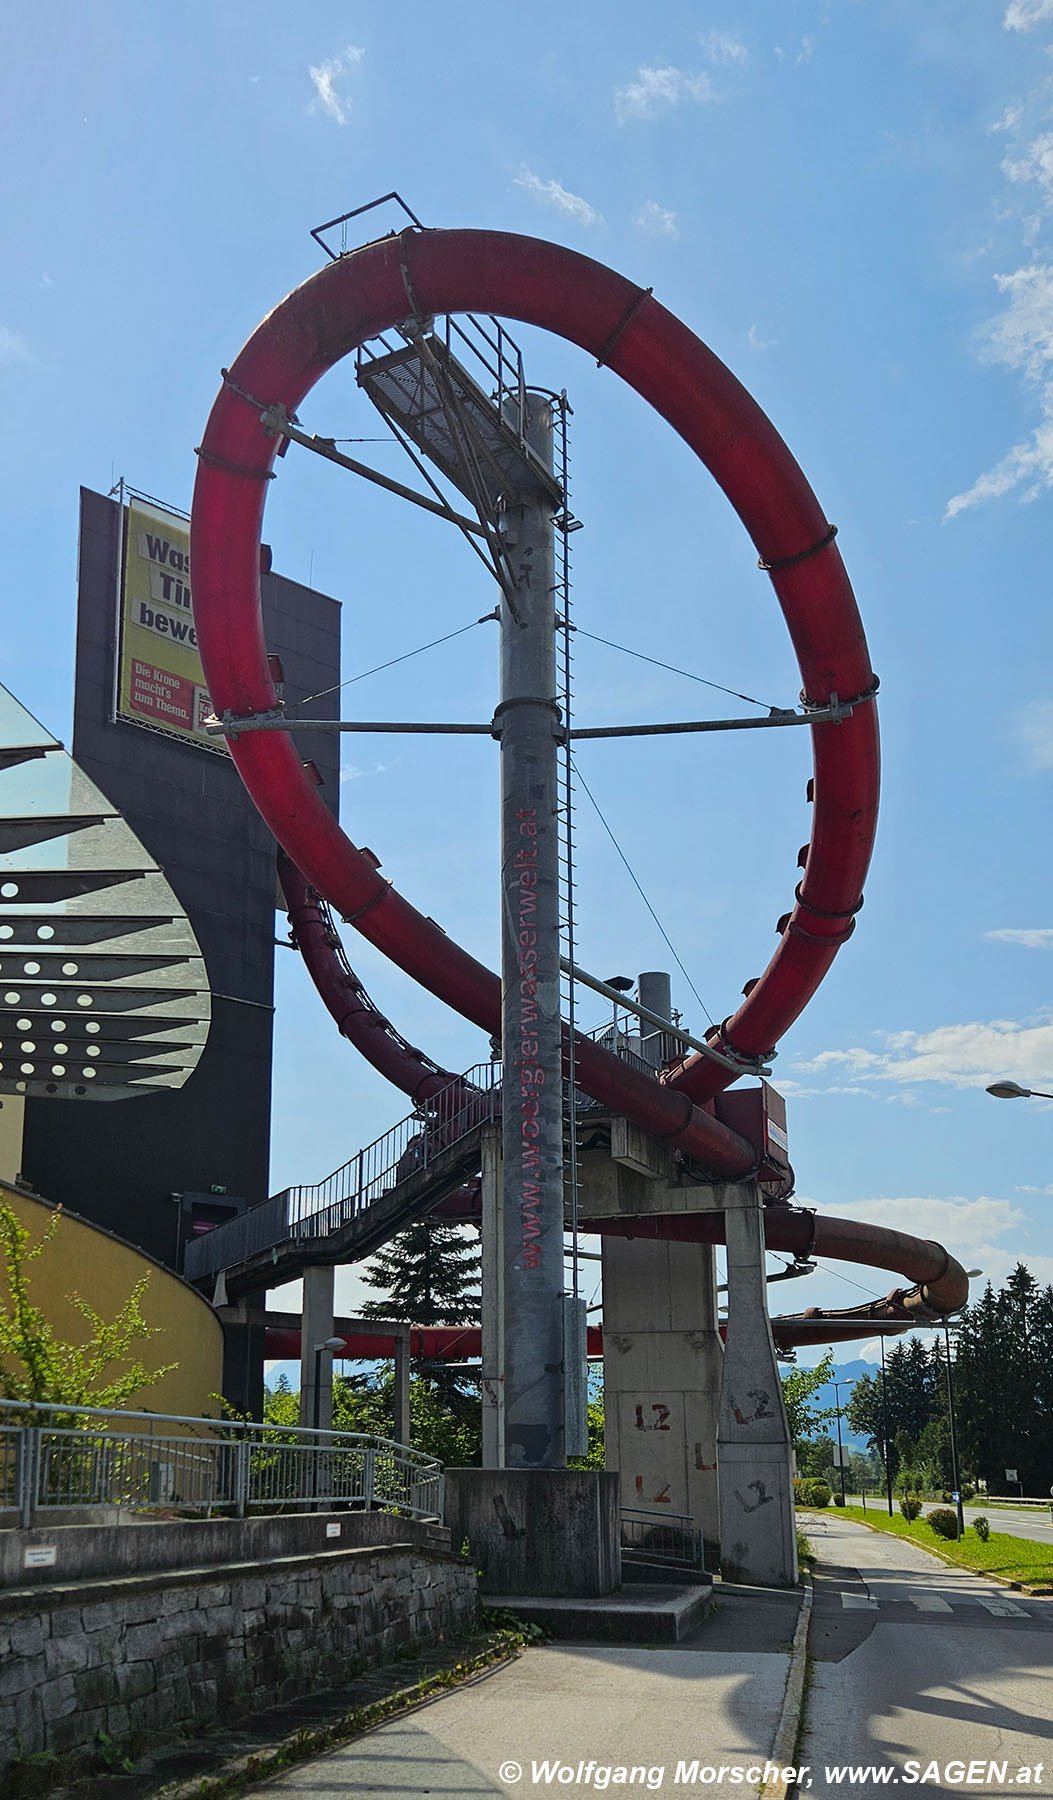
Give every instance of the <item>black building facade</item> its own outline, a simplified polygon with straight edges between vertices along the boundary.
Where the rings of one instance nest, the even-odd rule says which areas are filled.
[[[60,1100],[26,1102],[22,1174],[41,1193],[139,1246],[174,1267],[189,1214],[172,1196],[198,1194],[255,1205],[268,1194],[276,888],[275,845],[227,755],[113,716],[122,508],[116,501],[82,489],[81,500],[73,757],[120,811],[165,872],[198,937],[212,990],[212,1026],[204,1054],[183,1088],[106,1104]],[[337,717],[340,670],[340,603],[268,571],[261,577],[267,648],[281,659],[288,702],[319,694],[311,709],[315,717]],[[297,736],[301,756],[315,764],[334,813],[339,796],[339,739],[334,733]]]

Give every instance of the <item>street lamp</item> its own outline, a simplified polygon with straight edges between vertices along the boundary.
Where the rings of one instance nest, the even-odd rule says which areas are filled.
[[[832,1382],[835,1392],[835,1406],[837,1429],[838,1463],[840,1476],[841,1498],[842,1507],[846,1502],[845,1473],[844,1467],[841,1422],[841,1411],[838,1391],[841,1385],[854,1385],[857,1378],[852,1378]]]
[[[327,1351],[330,1355],[345,1348],[345,1339],[333,1336],[313,1346],[314,1362],[313,1426],[316,1431],[320,1429],[321,1409],[321,1375],[322,1357]]]
[[[879,1338],[881,1355],[883,1444],[886,1484],[887,1506],[889,1517],[893,1516],[892,1476],[890,1462],[889,1435],[885,1355],[885,1334],[881,1332]]]
[[[943,1322],[946,1359],[946,1378],[952,1471],[952,1480],[956,1503],[959,1540],[964,1536],[965,1527],[957,1444],[956,1420],[950,1346],[950,1317],[945,1316]],[[983,1274],[982,1269],[971,1269],[966,1272],[968,1278],[973,1279]],[[1008,1086],[1015,1084],[997,1084]],[[998,1097],[1015,1097],[1003,1095]]]
[[[1012,1081],[1000,1081],[989,1085],[986,1089],[987,1093],[997,1098],[1004,1099],[1028,1098],[1035,1097],[1053,1099],[1053,1093],[1048,1093],[1023,1087]]]

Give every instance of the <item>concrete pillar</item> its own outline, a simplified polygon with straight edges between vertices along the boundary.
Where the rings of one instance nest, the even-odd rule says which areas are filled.
[[[604,1398],[606,1466],[620,1471],[623,1507],[691,1517],[704,1536],[710,1567],[715,1562],[719,1535],[716,1443],[722,1355],[716,1320],[715,1264],[712,1246],[606,1237],[603,1241]]]
[[[258,1421],[262,1420],[264,1397],[264,1371],[266,1328],[266,1291],[245,1296],[233,1305],[221,1305],[215,1309],[223,1330],[223,1362],[222,1393],[236,1411]]]
[[[553,499],[539,488],[510,495],[500,522],[515,580],[514,593],[501,596],[501,698],[495,717],[500,736],[501,794],[502,1041],[504,1068],[503,1145],[505,1355],[504,1363],[505,1461],[511,1469],[553,1469],[565,1465],[563,1410],[563,1117],[559,959],[559,850],[557,737],[560,727],[556,698]],[[552,467],[552,411],[548,397],[528,393],[526,437],[547,468]]]
[[[798,1580],[792,1476],[792,1448],[767,1308],[763,1222],[760,1191],[755,1182],[743,1182],[727,1189],[726,1226],[728,1283],[728,1315],[718,1436],[722,1569],[726,1580],[769,1586],[793,1586]]]
[[[483,1468],[503,1468],[505,1464],[504,1441],[504,1274],[503,1211],[501,1185],[501,1137],[499,1127],[487,1126],[482,1132],[481,1193],[481,1337],[482,1464]]]
[[[334,1336],[334,1289],[335,1271],[333,1266],[316,1265],[305,1268],[303,1278],[301,1350],[300,1422],[303,1427],[328,1429],[332,1422],[332,1354],[326,1350],[318,1357],[315,1348]]]
[[[409,1325],[396,1325],[395,1330],[394,1377],[394,1438],[396,1442],[408,1446],[411,1442],[410,1390],[411,1358],[411,1331]]]

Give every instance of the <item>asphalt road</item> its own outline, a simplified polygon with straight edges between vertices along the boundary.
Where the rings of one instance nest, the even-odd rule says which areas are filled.
[[[1022,1596],[980,1576],[939,1563],[917,1547],[825,1513],[809,1514],[806,1530],[818,1560],[811,1640],[813,1675],[800,1761],[808,1770],[799,1787],[800,1800],[871,1800],[891,1789],[929,1795],[1053,1795],[1053,1600]]]

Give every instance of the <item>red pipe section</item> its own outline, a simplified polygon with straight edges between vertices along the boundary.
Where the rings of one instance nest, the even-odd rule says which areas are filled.
[[[873,844],[878,796],[877,688],[852,590],[824,514],[790,451],[745,389],[711,351],[657,301],[603,265],[553,244],[496,232],[405,231],[337,259],[293,292],[258,328],[239,356],[213,406],[202,445],[192,516],[196,627],[206,679],[216,712],[233,719],[228,747],[257,806],[304,879],[406,972],[492,1036],[500,1027],[499,979],[400,896],[329,815],[286,732],[236,735],[236,719],[276,707],[259,601],[259,549],[266,487],[281,440],[281,408],[290,416],[324,372],[366,340],[404,320],[449,312],[494,312],[564,336],[616,372],[667,420],[716,477],[753,540],[787,621],[808,703],[853,702],[851,719],[811,726],[814,760],[812,833],[799,859],[803,872],[775,954],[734,1015],[710,1036],[733,1057],[764,1058],[807,1003],[852,929]],[[583,1089],[726,1177],[744,1176],[755,1162],[752,1148],[702,1108],[735,1074],[701,1055],[685,1060],[663,1086],[587,1040],[578,1041],[577,1078]],[[964,1272],[939,1246],[869,1226],[768,1209],[770,1247],[793,1248],[791,1236],[828,1254],[871,1263],[889,1254],[918,1284],[896,1301],[918,1318],[957,1309],[968,1295]],[[696,1237],[721,1225],[720,1214],[593,1223],[631,1236]],[[376,1050],[384,1028],[354,1024],[346,993],[330,995],[348,1033]],[[380,1053],[407,1080],[414,1072],[385,1044]]]
[[[455,1327],[410,1327],[410,1357],[427,1361],[469,1361],[482,1357],[482,1333],[479,1325]],[[821,1330],[824,1322],[819,1318],[813,1319],[814,1330],[804,1329],[810,1314],[800,1318],[772,1319],[772,1330],[778,1348],[785,1349],[816,1342],[843,1341],[865,1335],[876,1327],[860,1314],[853,1323],[845,1319]],[[337,1320],[334,1334],[344,1338],[344,1355],[353,1360],[382,1360],[394,1357],[397,1343],[391,1334],[382,1332],[344,1331]],[[299,1360],[301,1355],[301,1330],[283,1326],[266,1326],[265,1351],[266,1360]],[[603,1354],[603,1327],[591,1324],[587,1329],[587,1355],[597,1359]],[[909,1329],[909,1323],[898,1322],[898,1331]],[[837,1322],[839,1315],[830,1315]]]
[[[719,1038],[734,1055],[763,1056],[806,1004],[850,930],[872,848],[879,791],[875,683],[852,591],[824,515],[788,448],[741,384],[685,326],[649,296],[603,265],[552,244],[490,231],[403,232],[340,258],[299,287],[261,324],[239,356],[213,406],[201,448],[192,519],[196,627],[206,679],[217,713],[238,717],[272,709],[278,700],[267,662],[259,600],[259,550],[265,490],[281,440],[279,409],[291,415],[323,373],[360,343],[410,316],[463,311],[494,312],[563,335],[609,366],[655,407],[710,469],[738,512],[771,579],[794,641],[806,698],[820,706],[836,696],[859,702],[851,720],[812,726],[815,759],[813,828],[801,883],[777,953]],[[228,738],[233,759],[275,836],[317,890],[412,977],[492,1035],[501,1021],[499,980],[400,896],[341,831],[305,774],[290,735],[278,731]],[[749,1172],[743,1141],[697,1107],[735,1076],[701,1056],[683,1065],[665,1088],[582,1039],[577,1072],[582,1088],[727,1177]]]
[[[338,1029],[380,1073],[418,1105],[441,1091],[449,1095],[461,1077],[437,1066],[418,1049],[408,1044],[374,1005],[344,955],[343,946],[324,905],[289,858],[280,853],[277,866],[294,940],[317,990]]]

